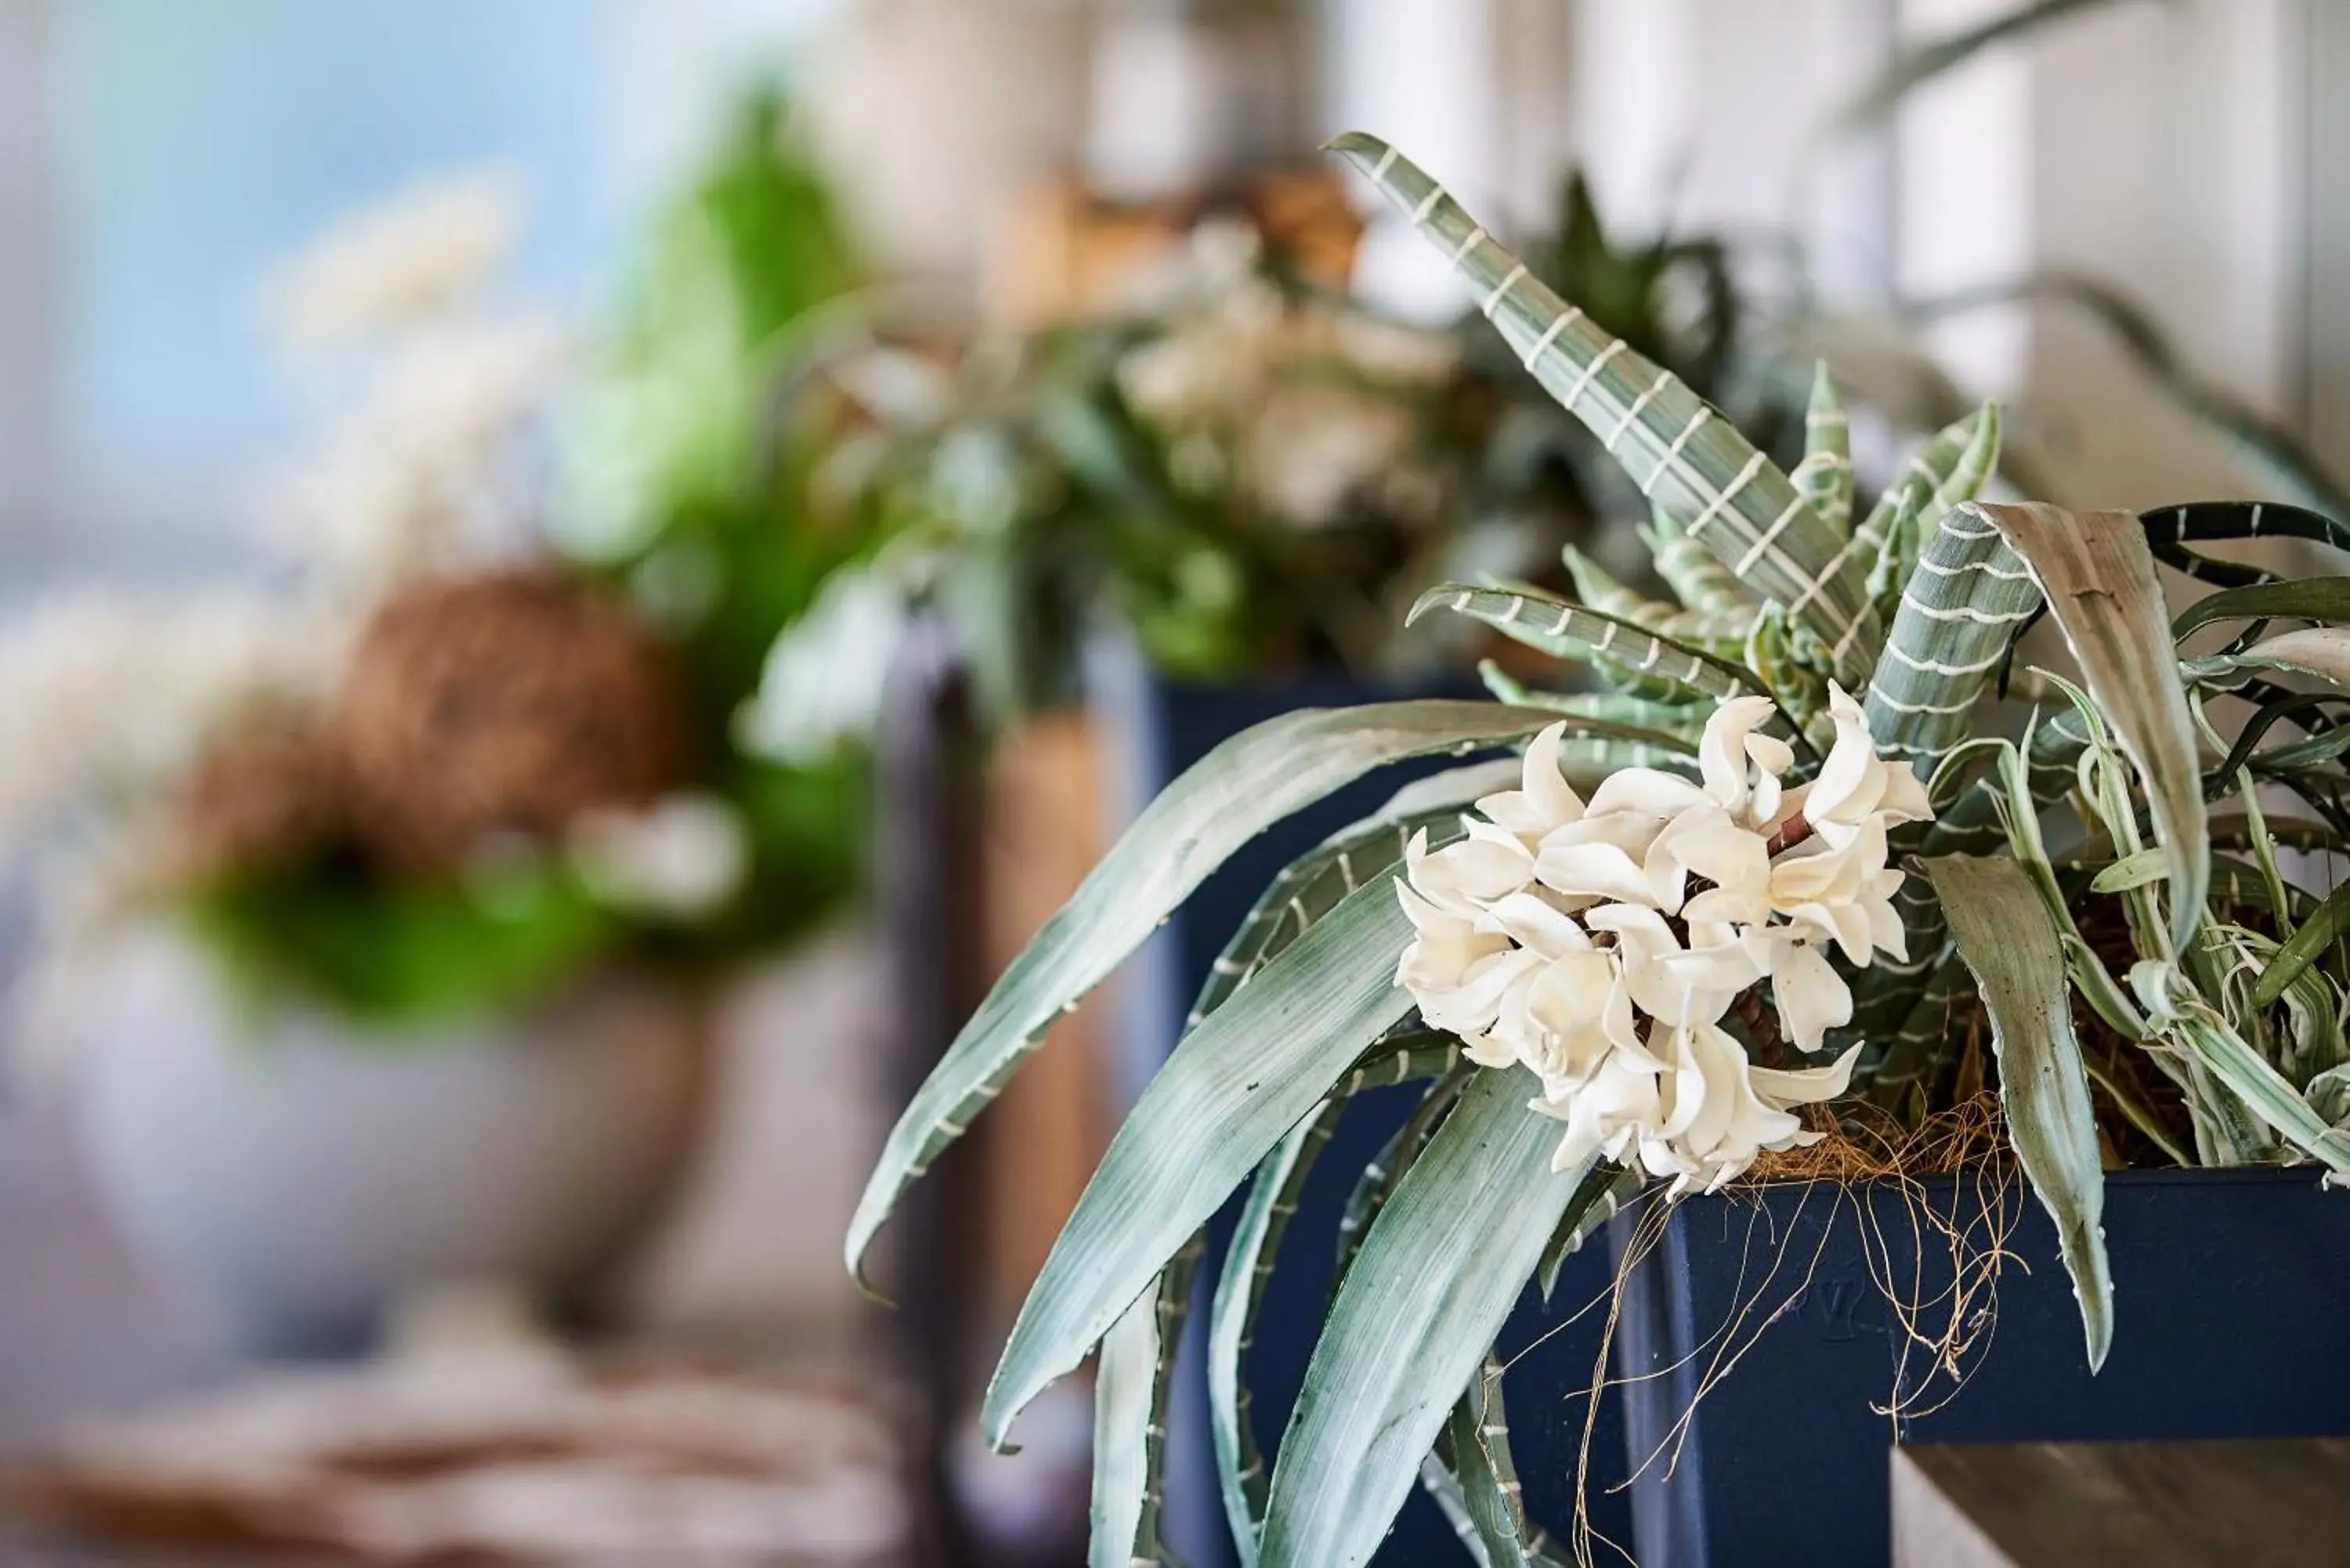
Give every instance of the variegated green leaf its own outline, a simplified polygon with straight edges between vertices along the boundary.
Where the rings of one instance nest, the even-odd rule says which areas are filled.
[[[2206,1003],[2190,996],[2175,1001],[2176,1013],[2159,1025],[2168,1039],[2183,1047],[2251,1113],[2304,1155],[2326,1166],[2337,1177],[2350,1177],[2350,1133],[2329,1126],[2285,1078]]]
[[[1805,454],[1791,476],[1797,491],[1841,536],[1851,535],[1854,480],[1847,417],[1825,362],[1818,361],[1805,416]]]
[[[1422,754],[1490,748],[1532,734],[1556,717],[1481,702],[1429,701],[1383,704],[1351,710],[1306,710],[1281,716],[1226,741],[1165,790],[999,980],[891,1131],[850,1224],[845,1253],[852,1271],[860,1271],[866,1251],[901,1194],[1000,1091],[1054,1021],[1110,973],[1224,858],[1263,829],[1376,767]]]
[[[2036,811],[2046,809],[2074,786],[2078,761],[2090,742],[2085,720],[2071,707],[2035,715],[2024,757],[2031,799]],[[1997,805],[2006,794],[2004,783],[1994,776],[1975,780],[1923,835],[1918,852],[1927,856],[1984,853],[2004,839]]]
[[[2012,640],[2042,603],[2038,585],[1988,518],[1975,506],[1964,504],[1943,514],[1910,576],[1864,705],[1878,750],[1910,760],[1921,778],[1930,778],[1945,753],[1976,727],[1976,715]]]
[[[2075,513],[2036,504],[1979,506],[2033,574],[2082,672],[2088,691],[2134,765],[2149,805],[2158,838],[2170,859],[2172,945],[2183,952],[2204,913],[2209,875],[2209,849],[2196,731],[2169,638],[2168,618],[2156,566],[2140,524],[2132,514],[2115,512]]]
[[[1866,677],[1881,633],[1846,541],[1804,502],[1790,482],[1718,411],[1671,376],[1557,297],[1421,170],[1378,138],[1350,132],[1330,144],[1366,174],[1451,262],[1474,291],[1481,308],[1547,390],[1596,434],[1645,495],[1688,523],[1688,531],[1762,597],[1776,598],[1834,652],[1835,668],[1856,687]]]
[[[2334,576],[2283,580],[2215,592],[2191,605],[2176,618],[2171,628],[2174,640],[2182,640],[2199,628],[2222,621],[2280,619],[2337,623],[2350,619],[2350,576]]]
[[[2102,1225],[2103,1174],[2094,1107],[2073,1020],[2072,995],[2063,940],[2029,875],[2012,859],[1953,857],[1926,863],[1960,953],[1977,982],[1999,1066],[2001,1099],[2009,1134],[2028,1180],[2056,1227],[2062,1255],[2081,1308],[2091,1370],[2100,1367],[2112,1343],[2112,1284]]]
[[[2339,627],[2306,628],[2270,638],[2240,651],[2184,661],[2179,667],[2183,678],[2192,683],[2228,688],[2255,670],[2308,676],[2339,686],[2350,684],[2350,629]]]
[[[1332,1307],[1275,1466],[1260,1561],[1263,1568],[1362,1568],[1371,1558],[1416,1480],[1420,1465],[1554,1235],[1586,1172],[1550,1169],[1561,1129],[1527,1108],[1539,1088],[1532,1075],[1514,1069],[1480,1072],[1374,1224]]]
[[[983,1426],[991,1443],[1003,1447],[1014,1417],[1047,1385],[1076,1366],[1182,1243],[1347,1075],[1359,1053],[1410,1013],[1411,997],[1393,982],[1396,959],[1412,937],[1389,872],[1348,896],[1184,1037],[1122,1124],[1051,1252],[1017,1319],[983,1405]]]

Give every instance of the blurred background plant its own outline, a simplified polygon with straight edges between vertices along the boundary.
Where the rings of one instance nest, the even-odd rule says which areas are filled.
[[[60,811],[88,828],[75,854],[100,879],[57,900],[83,921],[106,904],[182,909],[234,975],[258,992],[322,1002],[365,1023],[428,1023],[535,1002],[612,961],[706,968],[787,941],[821,925],[856,885],[867,791],[862,758],[834,746],[783,763],[737,745],[735,718],[776,635],[811,605],[827,573],[869,548],[875,533],[854,510],[827,513],[810,499],[816,409],[776,419],[773,393],[791,331],[861,275],[832,201],[770,89],[747,98],[711,161],[660,215],[614,328],[570,327],[505,297],[504,269],[527,218],[516,182],[495,172],[429,181],[338,225],[283,269],[271,300],[285,348],[320,400],[323,421],[308,449],[263,489],[260,520],[283,565],[276,587],[153,607],[96,596],[36,612],[0,648],[12,715],[26,727],[11,786],[11,843],[21,849]]]

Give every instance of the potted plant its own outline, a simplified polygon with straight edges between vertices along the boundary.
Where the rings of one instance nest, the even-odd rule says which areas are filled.
[[[1990,1115],[1972,1090],[1996,1082],[1996,1164],[2027,1182],[2078,1305],[2065,1336],[2096,1367],[2117,1329],[2106,1165],[2262,1167],[2228,1189],[2255,1195],[2342,1170],[2339,910],[2285,878],[2288,848],[2339,843],[2334,692],[2292,692],[2281,680],[2342,680],[2339,580],[2284,584],[2193,551],[2193,543],[2272,532],[2341,544],[2338,524],[2296,510],[2219,504],[2137,515],[1973,503],[1997,453],[1995,409],[1939,434],[1872,509],[1856,515],[1837,399],[1822,379],[1803,462],[1783,472],[1715,410],[1548,289],[1396,149],[1356,135],[1336,143],[1451,259],[1525,369],[1597,435],[1655,506],[1673,607],[1587,580],[1575,600],[1510,584],[1437,587],[1419,608],[1461,613],[1597,672],[1607,690],[1553,696],[1512,686],[1510,703],[1422,701],[1287,714],[1228,742],[1165,792],[990,993],[891,1135],[847,1240],[854,1267],[899,1195],[988,1103],[1056,1013],[1107,975],[1214,867],[1264,826],[1388,762],[1524,744],[1524,755],[1424,779],[1282,874],[1218,965],[1190,1030],[1115,1137],[1014,1328],[983,1414],[998,1444],[1029,1399],[1097,1347],[1095,1559],[1159,1561],[1160,1397],[1201,1229],[1232,1195],[1246,1193],[1210,1316],[1225,1503],[1243,1560],[1322,1568],[1368,1562],[1415,1486],[1432,1490],[1482,1561],[1534,1561],[1575,1540],[1573,1518],[1529,1518],[1490,1355],[1527,1285],[1634,1203],[1696,1246],[1746,1179]],[[1299,1176],[1350,1094],[1397,1078],[1432,1084],[1414,1129],[1367,1183],[1363,1235],[1346,1262],[1268,1477],[1240,1402],[1252,1316]],[[1877,1413],[1779,1410],[1776,1506],[1795,1520],[1882,1511],[1882,1479],[1818,1496],[1802,1454],[1806,1422],[1884,1428]],[[2063,632],[2071,677],[2008,669],[2013,640],[2042,614]],[[2158,560],[2231,584],[2173,625],[2160,596]],[[2255,631],[2182,658],[2179,637],[2247,620]],[[2282,823],[2260,790],[2298,794],[2313,815]],[[2254,716],[2225,730],[2212,707],[2222,694],[2250,700]],[[2223,1401],[2212,1364],[2168,1376]],[[2008,739],[2003,697],[2031,699]],[[2274,618],[2318,624],[2269,638]]]
[[[54,1038],[72,1040],[90,1160],[128,1227],[255,1349],[303,1352],[354,1346],[403,1290],[457,1276],[505,1275],[566,1303],[648,1219],[690,1147],[709,1067],[702,998],[724,966],[817,930],[857,880],[865,784],[857,750],[812,741],[784,756],[738,722],[769,641],[814,599],[824,573],[869,545],[860,514],[819,512],[806,498],[798,432],[772,431],[764,402],[782,326],[837,295],[854,274],[821,196],[763,101],[668,217],[632,310],[678,331],[593,341],[498,299],[499,267],[521,224],[515,192],[498,177],[434,181],[329,233],[289,268],[274,301],[304,364],[338,399],[321,440],[269,490],[267,519],[288,561],[271,589],[151,599],[91,594],[40,607],[0,646],[0,679],[29,741],[12,783],[13,828],[65,863],[39,903],[51,930],[37,969]],[[692,419],[641,420],[625,453],[597,417],[653,384],[692,392]],[[555,483],[563,441],[603,466]]]

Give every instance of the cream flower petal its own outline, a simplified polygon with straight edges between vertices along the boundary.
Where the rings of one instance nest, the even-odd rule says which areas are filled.
[[[1842,1095],[1848,1089],[1851,1074],[1862,1047],[1855,1044],[1834,1063],[1820,1068],[1783,1070],[1755,1067],[1750,1075],[1758,1093],[1779,1106],[1827,1102]]]
[[[1606,842],[1555,846],[1546,844],[1535,862],[1534,875],[1543,885],[1564,894],[1645,902],[1653,897],[1651,884],[1642,867],[1619,846]]]
[[[1769,719],[1776,710],[1769,699],[1757,695],[1747,695],[1721,701],[1707,722],[1699,747],[1699,763],[1705,793],[1725,809],[1736,813],[1746,805],[1749,794],[1747,736]]]
[[[1844,1026],[1851,1021],[1853,1002],[1849,988],[1825,957],[1813,946],[1792,944],[1774,965],[1773,979],[1773,998],[1780,1025],[1798,1049],[1807,1053],[1819,1050],[1828,1028]]]
[[[1613,773],[1596,787],[1586,810],[1592,816],[1626,813],[1660,819],[1669,818],[1686,809],[1713,801],[1707,790],[1678,774],[1636,766]]]
[[[1555,959],[1570,952],[1590,950],[1590,937],[1574,919],[1535,893],[1520,891],[1498,899],[1479,921],[1480,929],[1496,931],[1546,958]]]
[[[1563,776],[1558,759],[1565,727],[1563,721],[1542,730],[1529,745],[1523,763],[1521,789],[1483,797],[1476,803],[1478,810],[1496,824],[1525,838],[1536,840],[1557,826],[1579,820],[1584,814],[1584,803]]]
[[[1885,767],[1877,756],[1862,708],[1838,684],[1830,683],[1830,709],[1837,736],[1807,796],[1806,815],[1816,829],[1824,823],[1854,824],[1873,807],[1885,790]]]

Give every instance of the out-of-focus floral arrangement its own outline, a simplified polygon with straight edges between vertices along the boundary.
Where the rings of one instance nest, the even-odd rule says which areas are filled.
[[[1210,220],[1183,253],[1112,315],[979,338],[957,354],[893,346],[865,348],[835,372],[873,419],[835,452],[834,474],[889,516],[895,538],[868,574],[837,586],[838,614],[815,618],[777,649],[772,672],[779,693],[797,693],[808,670],[847,664],[823,638],[868,636],[914,601],[930,602],[953,621],[998,712],[1064,700],[1074,691],[1084,639],[1105,623],[1129,630],[1156,667],[1178,678],[1211,681],[1335,665],[1374,679],[1423,672],[1448,650],[1435,636],[1397,632],[1415,587],[1446,573],[1516,575],[1544,569],[1584,514],[1571,481],[1493,448],[1508,400],[1472,372],[1455,333],[1395,322],[1301,280],[1240,220]]]
[[[998,713],[1066,699],[1076,686],[1082,642],[1105,623],[1130,633],[1157,669],[1180,680],[1219,681],[1332,666],[1372,680],[1409,680],[1461,659],[1474,639],[1430,621],[1407,628],[1403,613],[1427,582],[1445,578],[1559,580],[1562,546],[1647,587],[1646,501],[1622,479],[1597,440],[1567,417],[1471,318],[1448,326],[1408,325],[1320,286],[1269,230],[1235,213],[1201,222],[1180,260],[1149,273],[1109,314],[980,337],[958,348],[858,341],[830,361],[831,379],[866,416],[833,450],[827,478],[888,515],[893,542],[777,648],[769,673],[779,734],[817,711],[828,672],[858,667],[913,604],[926,602],[953,621]],[[1800,448],[1804,379],[1791,384],[1759,344],[1747,344],[1726,245],[1703,236],[1622,243],[1604,230],[1583,180],[1568,178],[1551,230],[1526,250],[1534,274],[1588,302],[1590,316],[1730,408],[1759,442]],[[850,693],[831,686],[839,727],[854,727]]]
[[[496,173],[430,181],[331,230],[285,267],[268,293],[273,326],[324,410],[316,440],[264,488],[255,511],[280,567],[267,588],[132,596],[93,589],[47,602],[0,637],[0,711],[16,737],[0,771],[0,851],[47,869],[39,903],[62,961],[103,921],[130,910],[179,909],[242,981],[395,1022],[524,1003],[612,961],[703,963],[785,940],[826,917],[856,879],[865,792],[860,758],[838,747],[777,761],[737,739],[769,643],[812,602],[823,576],[868,546],[852,516],[837,526],[804,503],[806,437],[766,417],[778,342],[859,275],[825,189],[786,136],[778,103],[760,98],[741,112],[718,156],[662,211],[612,333],[578,330],[507,298],[506,266],[525,225],[520,188]]]

